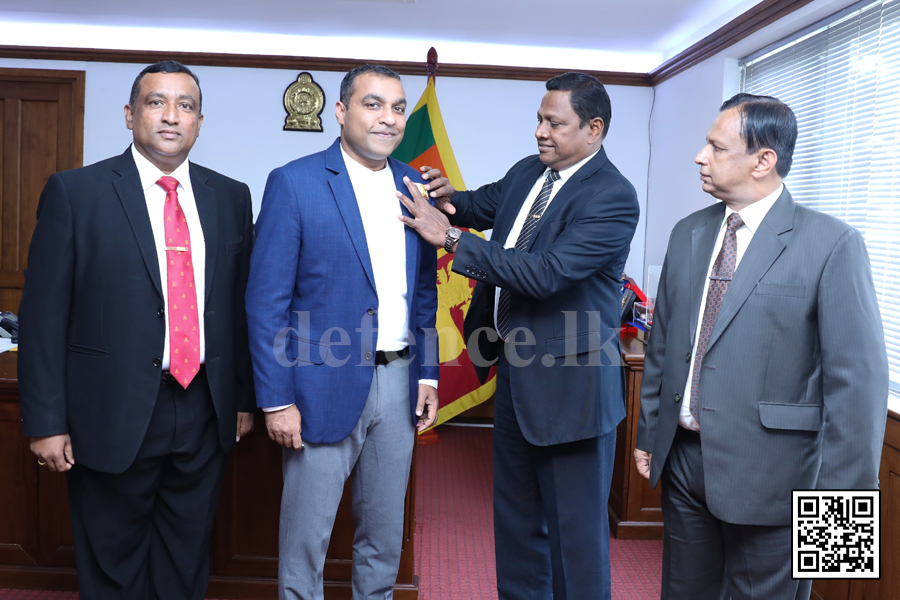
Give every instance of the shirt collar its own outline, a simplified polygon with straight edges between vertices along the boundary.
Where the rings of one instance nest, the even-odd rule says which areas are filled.
[[[139,173],[142,188],[145,192],[152,188],[157,182],[165,174],[154,165],[145,157],[137,151],[132,143],[131,148],[132,154]],[[189,166],[189,161],[185,160],[169,175],[176,179],[184,190],[192,193]]]
[[[769,211],[784,190],[784,184],[781,184],[773,193],[760,200],[745,207],[739,212],[741,219],[746,227],[754,234]],[[730,215],[737,212],[726,206],[725,218],[722,223],[721,228],[726,227],[727,220]]]
[[[358,162],[345,151],[342,145],[340,145],[341,153],[346,167],[351,178],[372,177],[393,177],[389,161],[385,158],[385,168],[377,171],[372,170]]]
[[[598,153],[600,149],[599,148],[594,152],[580,161],[566,168],[559,171],[560,177],[560,187],[575,173]],[[549,166],[543,173],[542,177],[545,177],[550,170]]]

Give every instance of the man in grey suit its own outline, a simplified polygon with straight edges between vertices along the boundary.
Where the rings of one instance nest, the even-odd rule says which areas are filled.
[[[887,408],[888,370],[883,331],[864,240],[858,231],[836,219],[795,203],[782,182],[790,168],[797,132],[796,118],[790,108],[775,98],[739,94],[724,103],[697,158],[704,191],[722,201],[684,218],[673,229],[660,282],[642,384],[642,404],[635,454],[637,469],[655,485],[661,478],[664,527],[662,598],[699,600],[724,598],[769,600],[809,598],[811,581],[791,579],[791,492],[795,489],[876,489]]]

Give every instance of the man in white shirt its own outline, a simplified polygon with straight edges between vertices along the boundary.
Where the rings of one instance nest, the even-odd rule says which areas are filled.
[[[611,119],[611,103],[603,84],[593,76],[572,71],[550,79],[537,114],[537,154],[518,161],[501,180],[472,191],[455,191],[444,177],[426,185],[450,217],[424,203],[415,188],[408,189],[417,202],[408,202],[413,218],[405,221],[430,242],[455,253],[453,271],[478,280],[465,322],[467,346],[482,382],[497,363],[497,386],[493,441],[494,463],[494,517],[499,600],[609,600],[611,593],[607,504],[615,453],[616,427],[625,414],[619,338],[622,290],[621,277],[640,212],[634,188],[607,157],[603,144]],[[491,241],[447,225],[453,225],[493,230]]]
[[[252,428],[253,386],[243,300],[253,239],[252,209],[248,186],[186,160],[200,132],[202,99],[198,78],[182,64],[167,60],[146,68],[136,77],[125,113],[126,126],[133,132],[133,145],[122,155],[82,168],[52,175],[42,193],[21,302],[19,376],[23,429],[41,466],[67,475],[79,587],[83,599],[202,600],[207,586],[209,563],[208,541],[229,449]]]
[[[396,194],[405,177],[417,176],[413,169],[389,157],[403,137],[407,104],[399,75],[384,67],[365,65],[345,75],[335,111],[342,135],[330,148],[275,169],[268,180],[259,218],[247,297],[247,311],[258,402],[265,412],[269,436],[283,447],[284,488],[281,511],[279,555],[279,588],[282,599],[322,600],[325,554],[346,480],[351,478],[355,527],[352,580],[354,600],[391,598],[399,564],[406,492],[415,433],[432,425],[437,416],[437,382],[439,370],[435,325],[436,301],[436,251],[396,218],[402,208]]]
[[[884,337],[864,240],[858,232],[841,221],[795,203],[782,182],[789,172],[797,134],[797,121],[791,109],[775,98],[740,94],[724,103],[696,160],[704,190],[720,202],[680,220],[672,232],[659,287],[642,384],[642,403],[635,454],[637,470],[655,486],[661,479],[664,528],[662,599],[794,600],[810,598],[810,580],[792,579],[791,505],[793,489],[876,489],[887,407],[888,371]]]

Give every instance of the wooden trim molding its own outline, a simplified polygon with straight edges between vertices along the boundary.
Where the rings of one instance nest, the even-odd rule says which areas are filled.
[[[724,50],[755,32],[810,3],[813,0],[764,0],[708,36],[664,63],[648,74],[652,87]]]
[[[281,69],[295,71],[314,71],[345,72],[367,61],[363,59],[350,59],[277,55],[269,55],[123,50],[41,47],[0,45],[0,58],[10,58],[73,61],[151,64],[161,60],[175,60],[191,66],[207,66],[267,69]],[[452,77],[543,81],[571,69],[558,69],[441,63],[438,70],[438,77]],[[595,76],[607,85],[650,86],[650,81],[646,73],[613,72],[609,71],[585,71]],[[403,75],[426,75],[426,62],[412,61],[377,61]]]
[[[345,72],[364,62],[364,59],[347,59],[320,57],[304,57],[281,55],[268,55],[97,49],[0,45],[0,58],[42,59],[47,60],[150,64],[165,59],[177,60],[188,65],[249,68],[281,69],[295,71],[328,71]],[[654,86],[694,66],[813,1],[811,0],[764,0],[716,31],[648,73],[597,71],[587,71],[607,85],[640,86]],[[558,69],[444,63],[439,66],[438,76],[446,77],[478,78],[510,80],[543,81],[571,69]],[[378,61],[403,75],[426,75],[426,63],[412,61]]]

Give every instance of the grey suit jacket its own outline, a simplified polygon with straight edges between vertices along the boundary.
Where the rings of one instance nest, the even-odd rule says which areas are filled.
[[[762,525],[789,525],[792,489],[876,489],[886,418],[889,379],[884,336],[864,240],[859,232],[837,219],[795,203],[785,188],[752,238],[725,297],[703,361],[700,383],[700,424],[707,503],[713,515],[728,523]],[[687,378],[705,277],[725,208],[720,202],[680,220],[672,232],[662,273],[644,371],[637,448],[652,452],[650,480],[656,486],[672,444]]]

